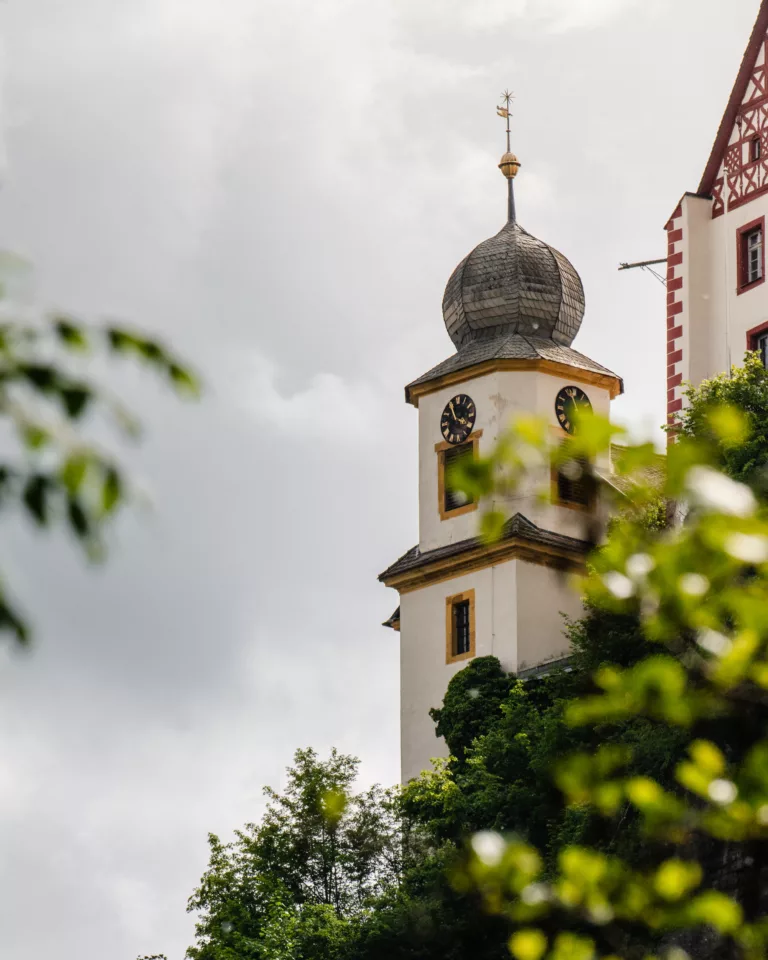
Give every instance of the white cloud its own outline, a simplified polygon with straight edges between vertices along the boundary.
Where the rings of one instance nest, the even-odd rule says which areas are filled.
[[[245,362],[238,364],[233,397],[237,405],[243,407],[251,418],[259,423],[264,430],[294,438],[298,437],[343,445],[365,441],[374,442],[379,433],[371,430],[371,424],[376,422],[376,412],[385,409],[383,402],[371,385],[362,381],[347,380],[333,373],[321,372],[314,374],[307,384],[294,391],[282,391],[279,387],[280,372],[276,365],[260,355],[252,354]]]

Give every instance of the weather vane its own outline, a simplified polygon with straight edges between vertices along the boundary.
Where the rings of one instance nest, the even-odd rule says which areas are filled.
[[[521,165],[517,158],[511,151],[511,131],[510,127],[511,105],[514,99],[514,95],[510,90],[505,90],[500,99],[504,105],[496,107],[497,114],[507,120],[506,133],[506,151],[501,160],[499,167],[508,181],[508,218],[510,222],[515,222],[516,218],[515,203],[513,182],[519,170]]]
[[[507,152],[511,152],[511,142],[510,138],[511,132],[510,127],[511,109],[511,105],[515,98],[513,91],[505,90],[501,97],[502,102],[506,106],[497,106],[496,110],[498,115],[507,120],[507,126],[506,130],[507,138]]]

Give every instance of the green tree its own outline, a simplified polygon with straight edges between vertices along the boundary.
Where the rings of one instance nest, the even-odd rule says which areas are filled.
[[[709,448],[714,465],[735,479],[759,487],[764,494],[768,489],[768,373],[756,352],[747,352],[742,367],[733,367],[730,372],[718,375],[686,390],[686,407],[677,415],[676,423],[669,428],[671,432],[706,444]],[[737,429],[730,428],[722,419],[733,420]]]
[[[353,793],[359,762],[334,750],[327,760],[321,760],[312,749],[297,751],[283,793],[266,787],[267,808],[260,822],[246,825],[228,845],[211,835],[209,867],[187,908],[197,913],[196,942],[187,955],[198,960],[227,960],[262,957],[289,960],[344,956],[373,900],[396,888],[410,852],[409,839],[397,814],[394,795],[377,787],[358,793]]]

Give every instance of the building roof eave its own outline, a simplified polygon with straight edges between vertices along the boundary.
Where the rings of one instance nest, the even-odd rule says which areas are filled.
[[[517,514],[506,523],[503,535],[498,542],[488,545],[477,536],[422,553],[418,547],[414,547],[379,576],[381,582],[404,593],[456,575],[458,570],[485,566],[518,556],[529,561],[564,570],[582,569],[593,543],[542,529],[521,514]]]
[[[577,351],[550,340],[513,334],[505,337],[468,344],[452,356],[406,386],[405,401],[418,407],[418,398],[448,385],[461,382],[499,369],[522,370],[536,369],[590,383],[595,383],[609,390],[613,399],[624,392],[624,385],[621,377]]]

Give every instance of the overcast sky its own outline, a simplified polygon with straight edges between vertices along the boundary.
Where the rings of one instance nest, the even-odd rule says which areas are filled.
[[[161,951],[180,960],[193,935],[185,903],[207,863],[207,831],[225,835],[259,814],[261,785],[279,785],[296,746],[336,747],[361,757],[364,781],[396,782],[398,774],[397,636],[379,626],[398,603],[375,576],[416,541],[416,413],[403,403],[403,385],[452,353],[440,312],[444,285],[458,260],[504,224],[505,187],[497,168],[504,129],[493,108],[504,86],[516,90],[513,148],[524,163],[517,190],[519,219],[528,230],[564,251],[584,278],[588,310],[576,348],[624,376],[628,395],[615,403],[615,417],[651,432],[664,412],[664,290],[648,274],[617,274],[617,263],[665,255],[664,224],[684,191],[696,189],[758,7],[756,0],[690,0],[56,0],[6,0],[3,10],[1,245],[35,264],[38,302],[94,319],[117,317],[166,336],[204,373],[210,389],[200,406],[180,405],[141,376],[120,379],[150,428],[143,448],[124,457],[152,496],[153,508],[119,526],[107,569],[89,571],[67,544],[22,537],[5,522],[1,569],[34,614],[37,641],[30,655],[0,654],[0,955],[11,960],[133,960],[138,953]]]

